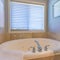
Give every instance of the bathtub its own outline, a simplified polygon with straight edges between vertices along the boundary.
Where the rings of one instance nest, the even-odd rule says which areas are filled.
[[[0,50],[6,51],[10,51],[8,52],[13,51],[20,51],[24,53],[24,58],[28,59],[32,59],[42,57],[53,55],[59,53],[60,53],[60,41],[55,40],[51,39],[43,38],[30,38],[28,39],[21,39],[9,41],[5,42],[0,45]],[[48,46],[49,44],[48,49],[47,51],[38,52],[37,50],[37,46],[35,42],[34,43],[35,40],[39,41],[40,44],[43,50],[44,50],[44,48],[47,44]],[[36,52],[34,53],[32,52],[32,48],[29,47],[35,47],[36,48]]]

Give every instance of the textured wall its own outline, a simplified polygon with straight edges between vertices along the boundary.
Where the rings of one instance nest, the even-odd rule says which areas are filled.
[[[54,12],[53,9],[53,5],[58,1],[60,0],[49,0],[49,1],[48,5],[49,3],[48,10],[48,27],[49,33],[48,33],[51,38],[54,38],[60,40],[60,17],[58,17],[54,18],[53,13]]]
[[[4,40],[4,29],[2,28],[0,28],[0,42],[1,44]]]

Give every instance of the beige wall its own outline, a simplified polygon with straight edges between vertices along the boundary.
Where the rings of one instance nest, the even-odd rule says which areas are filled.
[[[4,31],[3,30],[5,29],[1,28],[0,29],[0,42],[1,44],[4,40]]]
[[[59,33],[49,32],[48,33],[48,37],[56,40],[60,40],[60,34]]]
[[[0,44],[2,41],[2,34],[0,32]]]
[[[43,38],[47,38],[47,33],[12,33],[8,34],[10,35],[10,40],[18,39],[22,38],[20,39],[29,38],[41,38],[39,37]]]

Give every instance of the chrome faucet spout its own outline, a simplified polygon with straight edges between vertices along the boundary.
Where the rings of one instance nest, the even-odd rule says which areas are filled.
[[[37,45],[38,51],[41,52],[42,50],[42,48],[37,40],[34,40]]]

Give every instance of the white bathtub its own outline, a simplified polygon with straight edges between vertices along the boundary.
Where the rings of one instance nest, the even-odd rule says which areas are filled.
[[[0,45],[0,49],[5,51],[21,51],[25,53],[25,58],[36,58],[36,57],[40,57],[40,56],[47,56],[47,55],[51,55],[52,54],[52,51],[55,54],[55,53],[60,53],[60,41],[57,41],[52,39],[47,39],[47,38],[29,38],[29,39],[18,39],[18,40],[12,40],[12,41],[8,41],[8,42],[3,43]],[[48,47],[48,51],[44,51],[44,52],[37,52],[37,46],[36,43],[34,42],[34,40],[38,40],[43,50],[46,45],[51,45]],[[29,48],[34,46],[36,48],[36,53],[32,53],[32,50]],[[31,52],[31,53],[30,53]],[[46,54],[45,53],[46,53]],[[30,55],[29,55],[30,54]]]
[[[37,48],[37,46],[35,42],[34,41],[34,40],[38,40],[42,48],[43,48],[43,50],[46,45],[50,45],[48,48],[48,49],[53,50],[60,50],[60,41],[52,40],[53,39],[41,38],[31,38],[27,39],[21,39],[9,41],[1,44],[0,47],[1,49],[8,50],[16,50],[21,51],[19,50],[24,51],[25,51],[25,52],[29,50],[31,46],[32,48],[33,46]]]

